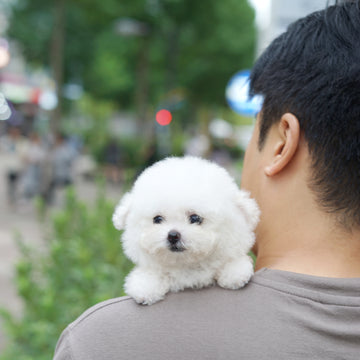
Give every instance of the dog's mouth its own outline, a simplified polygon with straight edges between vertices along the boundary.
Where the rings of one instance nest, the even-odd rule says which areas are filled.
[[[174,229],[172,230],[170,230],[167,236],[168,248],[173,252],[182,252],[186,249],[182,241],[182,237],[180,232]]]
[[[169,245],[169,250],[172,252],[182,252],[186,250],[186,249],[183,244],[179,243],[175,243],[177,244],[173,244]]]

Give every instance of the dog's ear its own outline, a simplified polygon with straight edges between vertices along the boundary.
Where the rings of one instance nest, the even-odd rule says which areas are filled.
[[[236,197],[236,203],[245,217],[252,230],[253,231],[258,223],[260,218],[260,210],[255,200],[251,198],[249,193],[241,189]]]
[[[132,200],[132,194],[128,191],[122,198],[119,203],[116,207],[112,218],[113,223],[116,229],[121,230],[125,228],[126,218],[130,209]]]

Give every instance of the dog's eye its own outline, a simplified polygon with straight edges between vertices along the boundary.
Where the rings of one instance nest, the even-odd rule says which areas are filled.
[[[155,216],[153,219],[153,223],[156,224],[160,224],[162,223],[164,219],[163,217],[158,215],[159,216]]]
[[[193,214],[189,216],[189,220],[191,224],[201,224],[203,220],[200,216],[196,214]]]

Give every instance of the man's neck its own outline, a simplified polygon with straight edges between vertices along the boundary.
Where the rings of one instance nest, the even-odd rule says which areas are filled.
[[[260,244],[257,254],[256,270],[263,268],[270,268],[287,271],[325,277],[345,278],[360,277],[360,232],[347,233],[343,232],[342,235],[336,234],[331,234],[322,238],[311,239],[311,234],[308,238],[299,240],[293,239],[287,239],[288,241],[284,247],[278,246],[281,242],[267,242],[263,248]]]

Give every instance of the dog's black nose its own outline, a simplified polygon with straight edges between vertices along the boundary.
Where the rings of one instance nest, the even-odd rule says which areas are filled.
[[[171,230],[170,232],[169,230],[168,236],[167,238],[170,243],[173,244],[177,243],[181,238],[181,234],[179,232],[175,230]]]

